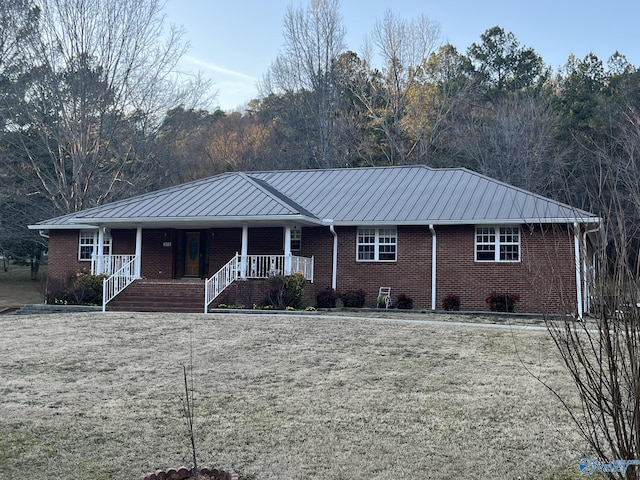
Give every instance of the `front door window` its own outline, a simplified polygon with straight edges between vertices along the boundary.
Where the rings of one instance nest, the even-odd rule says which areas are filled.
[[[185,232],[185,251],[184,274],[185,277],[200,277],[201,271],[200,272],[201,260],[201,251],[200,232]]]

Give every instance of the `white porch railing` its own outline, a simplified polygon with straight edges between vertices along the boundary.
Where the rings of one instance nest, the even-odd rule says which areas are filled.
[[[103,300],[102,311],[106,312],[106,304],[110,301],[122,291],[136,279],[135,271],[136,257],[134,256],[130,256],[130,260],[125,263],[109,277],[103,280]]]
[[[313,282],[314,268],[314,258],[294,256],[276,255],[246,255],[246,272],[243,276],[242,267],[242,256],[237,253],[230,261],[205,282],[205,301],[204,312],[208,312],[208,305],[226,288],[239,278],[254,279],[266,278],[282,274],[301,272],[306,280]]]
[[[104,274],[105,275],[111,275],[120,270],[123,266],[132,261],[136,256],[131,254],[125,255],[101,255],[93,254],[91,261],[91,274],[96,275]]]
[[[207,313],[208,305],[226,288],[239,278],[240,262],[240,257],[237,253],[231,260],[210,278],[205,281],[205,299],[204,312]]]

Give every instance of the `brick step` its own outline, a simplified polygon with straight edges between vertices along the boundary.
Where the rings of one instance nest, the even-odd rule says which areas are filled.
[[[171,312],[202,312],[204,299],[204,282],[195,281],[191,282],[156,282],[143,280],[134,282],[108,304],[107,309],[111,311]]]

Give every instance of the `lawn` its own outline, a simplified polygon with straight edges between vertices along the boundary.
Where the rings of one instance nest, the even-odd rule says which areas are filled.
[[[192,369],[196,405],[195,421],[198,455],[202,465],[237,469],[245,479],[376,479],[579,478],[578,461],[588,452],[559,403],[526,369],[540,376],[571,399],[572,386],[545,332],[418,324],[325,316],[107,313],[29,316],[0,315],[0,379],[0,477],[62,480],[137,479],[147,472],[189,463],[190,449],[182,408],[184,365]]]
[[[0,313],[3,309],[19,307],[26,304],[39,303],[43,303],[44,294],[45,288],[43,279],[46,275],[46,266],[41,267],[38,277],[39,280],[31,280],[30,269],[28,266],[17,265],[13,263],[9,263],[5,272],[3,263],[0,259]]]

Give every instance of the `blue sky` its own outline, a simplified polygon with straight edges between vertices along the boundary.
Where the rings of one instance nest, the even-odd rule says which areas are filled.
[[[515,34],[521,45],[534,48],[550,66],[556,69],[564,64],[571,53],[581,58],[592,51],[604,61],[618,49],[633,64],[640,67],[640,3],[633,0],[594,1],[590,0],[509,0],[366,0],[341,0],[341,14],[347,33],[347,49],[360,52],[365,37],[389,9],[398,17],[409,20],[423,14],[440,24],[443,41],[453,43],[463,54],[473,42],[478,42],[482,33],[496,24]],[[184,71],[200,71],[214,82],[218,105],[224,110],[233,110],[257,96],[256,84],[276,57],[282,44],[283,21],[288,5],[307,7],[309,1],[273,0],[167,0],[165,13],[168,22],[184,27],[191,49],[180,65]]]

